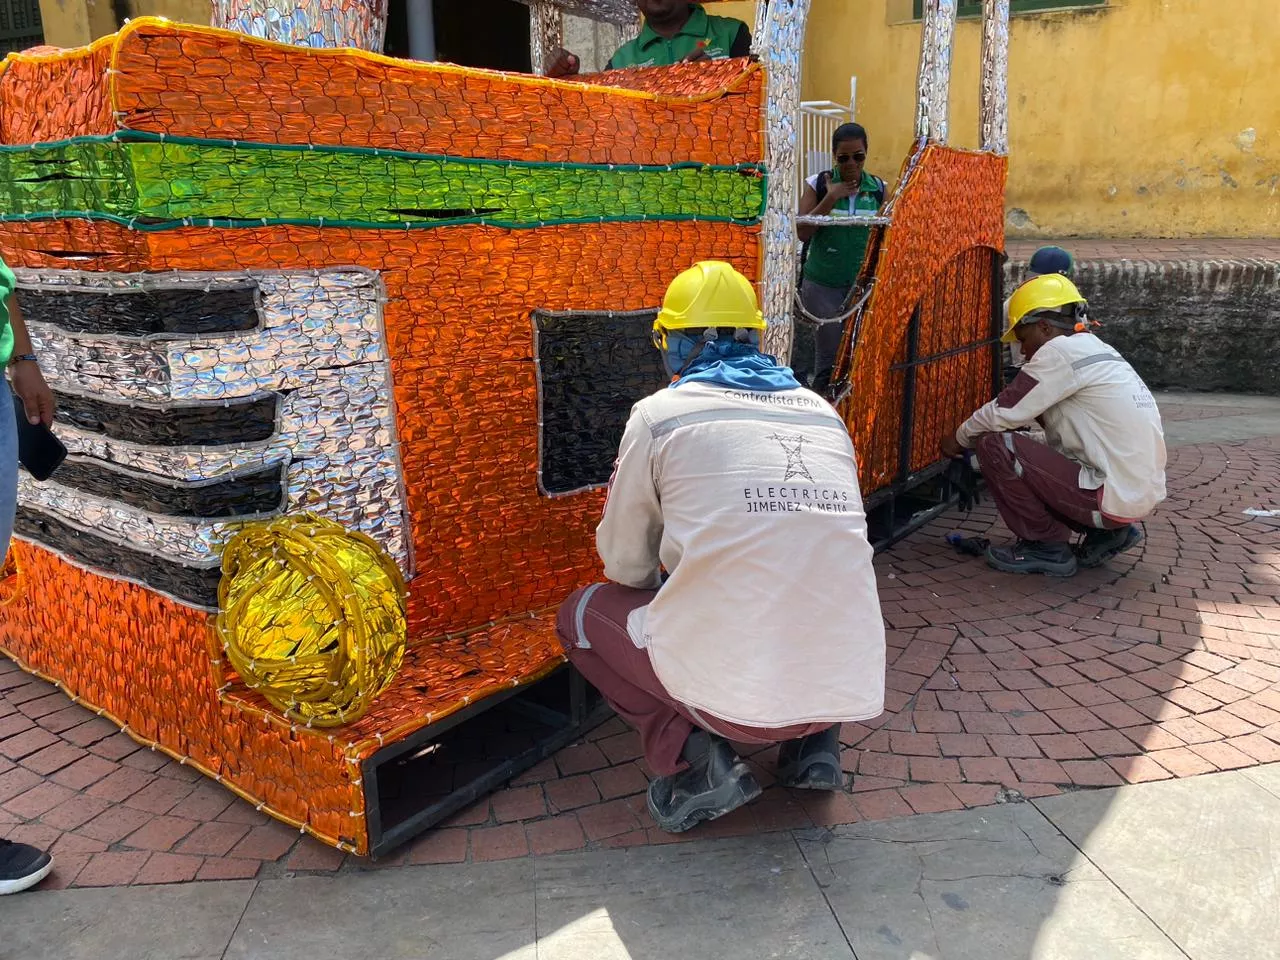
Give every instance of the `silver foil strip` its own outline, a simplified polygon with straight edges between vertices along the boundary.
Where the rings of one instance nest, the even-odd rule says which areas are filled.
[[[631,0],[519,0],[532,7],[543,2],[552,3],[563,11],[583,17],[627,27],[637,22],[639,14],[636,4]],[[535,65],[534,72],[538,72]]]
[[[391,422],[391,382],[385,362],[341,371],[323,371],[318,385],[287,397],[280,418],[280,431],[267,442],[242,448],[175,448],[130,444],[58,425],[57,433],[72,454],[101,460],[138,472],[187,482],[220,478],[252,468],[287,462],[285,513],[306,509],[373,536],[406,572],[410,569],[398,451]],[[54,480],[39,484],[24,474],[19,484],[19,500],[140,549],[182,562],[203,563],[216,558],[227,539],[245,522],[271,515],[241,516],[232,521],[204,521],[158,516],[144,510],[62,486]]]
[[[853,227],[888,226],[891,222],[891,218],[886,216],[862,216],[858,217],[844,216],[839,217],[808,215],[801,216],[797,215],[794,222],[798,225],[810,225],[822,227]]]
[[[1009,24],[1010,0],[984,0],[983,9],[982,62],[980,100],[980,144],[983,149],[1003,156],[1008,154],[1008,61],[1010,45]]]
[[[359,268],[261,273],[116,274],[75,271],[15,271],[22,288],[100,293],[167,289],[210,289],[252,276],[258,288],[259,328],[230,335],[86,335],[69,332],[53,324],[34,324],[33,338],[49,363],[48,378],[60,391],[131,407],[137,415],[163,417],[167,410],[282,392],[271,437],[267,441],[178,447],[129,442],[60,424],[55,429],[72,454],[103,461],[146,475],[186,482],[212,480],[255,467],[286,464],[285,512],[310,510],[374,537],[409,576],[413,573],[390,372],[382,324],[383,287],[377,273]],[[261,515],[209,520],[163,515],[53,482],[38,484],[24,477],[20,489],[21,501],[81,528],[178,563],[201,566],[216,562],[223,544],[243,524]]]
[[[544,76],[553,64],[563,44],[563,11],[562,7],[547,0],[532,0],[529,4],[530,12],[530,47],[532,72]]]
[[[207,522],[154,514],[144,510],[63,486],[53,479],[41,483],[22,472],[19,477],[18,496],[20,504],[36,508],[71,521],[101,537],[184,564],[204,564],[216,559],[225,537],[218,534],[227,523]],[[261,518],[253,515],[244,520]]]
[[[56,431],[71,453],[99,459],[167,479],[185,482],[220,479],[241,470],[327,454],[333,451],[371,442],[388,451],[394,444],[390,377],[385,362],[336,371],[321,371],[315,385],[286,394],[280,402],[275,431],[268,441],[231,446],[162,446],[131,443],[58,423]],[[162,417],[169,404],[147,408]]]
[[[326,4],[291,0],[212,0],[211,26],[233,30],[252,36],[299,46],[338,48],[349,47],[380,53],[383,49],[388,12],[388,0],[345,0],[341,3]]]
[[[802,51],[810,0],[771,0],[768,6],[762,49],[768,84],[766,111],[766,159],[769,179],[761,242],[763,246],[762,309],[768,325],[764,337],[764,350],[784,362],[789,362],[793,340],[793,308],[798,251],[795,229],[798,201],[796,170],[799,162],[797,120],[799,113]]]
[[[754,7],[754,21],[752,31],[752,45],[751,52],[758,56],[762,55],[767,37],[767,30],[769,7],[767,0],[756,0]]]
[[[924,0],[920,56],[917,89],[917,110],[916,137],[946,143],[948,135],[949,111],[949,92],[954,33],[957,13],[957,0]]]
[[[280,515],[275,511],[216,521],[158,515],[145,510],[66,487],[53,480],[38,482],[23,472],[18,479],[19,502],[53,514],[123,546],[185,564],[203,566],[218,562],[223,545],[246,523]],[[397,500],[400,482],[396,465],[348,455],[294,463],[288,471],[290,512],[309,510],[341,523],[345,528],[360,530],[377,540],[403,569],[408,565],[403,526],[382,505]]]
[[[314,382],[316,370],[386,360],[381,320],[382,286],[375,273],[357,267],[331,270],[251,274],[259,286],[261,325],[258,331],[228,335],[147,338],[74,334],[46,324],[31,324],[32,337],[52,386],[89,391],[100,398],[123,401],[218,400],[245,396],[259,391],[298,388]],[[121,274],[104,274],[100,285],[84,272],[17,270],[19,286],[28,289],[70,289],[120,292]],[[203,286],[211,281],[199,274],[170,280],[174,287]],[[163,281],[149,276],[136,289],[154,289]]]

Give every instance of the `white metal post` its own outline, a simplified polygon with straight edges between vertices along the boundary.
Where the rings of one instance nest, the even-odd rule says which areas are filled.
[[[420,61],[434,61],[436,57],[434,26],[434,0],[407,0],[406,8],[408,27],[409,54],[412,59]]]

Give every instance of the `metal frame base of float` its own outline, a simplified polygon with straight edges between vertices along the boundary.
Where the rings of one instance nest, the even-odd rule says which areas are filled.
[[[574,668],[566,666],[534,683],[488,696],[400,741],[388,744],[363,762],[362,773],[370,858],[382,856],[540,762],[611,717],[612,711]]]
[[[869,537],[876,552],[886,549],[942,514],[956,502],[957,495],[946,475],[948,461],[940,461],[909,474],[906,466],[912,462],[915,439],[916,407],[916,374],[921,367],[962,351],[988,349],[993,352],[991,396],[997,396],[1003,385],[1001,336],[1004,326],[1003,299],[1003,257],[993,255],[990,284],[992,306],[990,336],[940,355],[920,357],[918,348],[921,317],[919,305],[913,313],[908,330],[906,359],[893,368],[905,371],[899,459],[905,475],[890,485],[874,492],[865,499],[864,507],[867,517]]]

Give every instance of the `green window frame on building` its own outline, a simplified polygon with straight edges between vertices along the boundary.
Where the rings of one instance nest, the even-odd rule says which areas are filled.
[[[1028,13],[1105,5],[1108,0],[1010,0],[1010,14]],[[957,16],[963,18],[980,17],[982,13],[982,0],[959,0]],[[920,20],[923,16],[923,0],[913,0],[913,17]]]
[[[0,0],[0,58],[10,52],[23,50],[43,43],[43,30],[38,0]]]

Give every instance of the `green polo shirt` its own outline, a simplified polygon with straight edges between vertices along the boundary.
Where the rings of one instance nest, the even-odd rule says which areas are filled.
[[[654,32],[646,21],[638,37],[619,48],[606,65],[605,69],[614,69],[673,65],[693,53],[703,44],[707,58],[714,59],[748,56],[752,39],[745,23],[731,18],[708,15],[701,4],[690,4],[691,13],[687,22],[674,37],[667,39]]]
[[[811,238],[802,276],[812,281],[833,288],[847,287],[855,283],[865,255],[870,232],[866,227],[819,227]],[[884,185],[879,179],[864,171],[857,194],[837,202],[830,213],[832,217],[869,217],[877,214]],[[816,189],[817,176],[805,182]]]
[[[7,364],[13,352],[14,336],[11,325],[8,304],[16,286],[16,279],[11,269],[0,258],[0,371]]]

